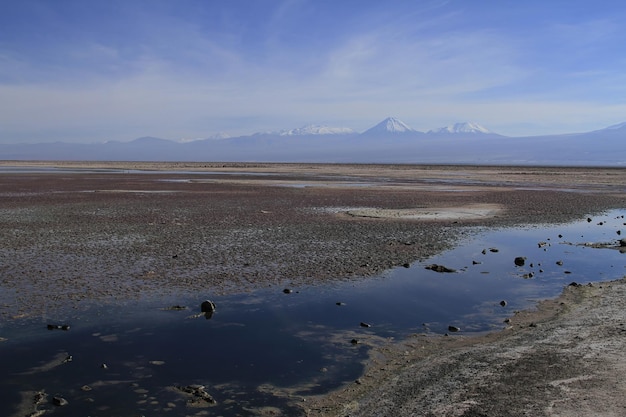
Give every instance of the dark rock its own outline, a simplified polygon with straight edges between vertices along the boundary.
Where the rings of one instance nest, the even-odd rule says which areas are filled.
[[[477,261],[472,261],[472,264],[475,265],[481,264],[483,262]]]
[[[355,345],[359,343],[360,342],[356,339],[352,339],[351,342],[351,344]]]
[[[205,300],[205,301],[201,303],[201,312],[206,313],[211,313],[215,312],[216,308],[216,307],[215,303],[209,300]]]
[[[520,266],[524,266],[526,258],[527,257],[516,257],[514,260],[515,265]]]
[[[179,305],[175,305],[173,306],[172,306],[164,308],[164,310],[172,310],[176,311],[181,310],[187,310],[188,308],[189,307]]]
[[[576,283],[578,282],[571,282],[569,285],[569,286],[574,287],[580,287],[583,285]]]
[[[403,266],[405,268],[410,268],[410,263],[404,263]]]
[[[343,302],[336,302],[336,305],[339,306],[344,306],[347,305]]]
[[[529,279],[534,277],[534,275],[531,271],[530,273],[527,273],[523,275],[524,280],[525,279]]]
[[[205,389],[204,385],[192,384],[194,385],[180,386],[176,387],[178,390],[191,396],[190,403],[194,404],[198,404],[202,403],[214,405],[218,403]]]
[[[456,270],[451,268],[445,267],[444,265],[432,264],[427,266],[426,265],[425,269],[433,270],[433,271],[441,273],[451,273],[456,272]]]
[[[495,248],[490,248],[489,251],[493,253],[495,253],[499,252],[499,249]]]
[[[371,324],[363,322],[361,322],[360,325],[362,327],[368,328],[371,327]]]
[[[587,222],[592,222],[592,219],[591,218],[587,218]]]
[[[620,239],[619,244],[620,247],[626,247],[626,238],[622,239]]]
[[[66,331],[70,329],[70,326],[66,324],[62,325],[60,325],[48,324],[47,327],[48,330],[57,330],[57,329]]]
[[[449,327],[448,325],[448,331],[453,332],[459,332],[461,329],[458,327],[450,325]]]
[[[286,288],[282,291],[284,292],[282,293],[289,294],[293,293],[293,290],[288,288]]]
[[[505,306],[507,305],[507,301],[503,300],[500,302],[500,305],[504,307]]]
[[[69,403],[65,398],[57,396],[54,396],[52,400],[53,404],[57,406],[64,406],[69,404]]]
[[[101,363],[101,368],[104,369],[108,369],[108,365],[104,363],[102,365]]]
[[[563,265],[563,261],[561,260],[557,261],[556,260],[556,265],[562,266]]]

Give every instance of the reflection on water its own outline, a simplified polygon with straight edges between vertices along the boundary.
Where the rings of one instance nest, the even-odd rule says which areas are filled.
[[[37,409],[53,409],[52,396],[61,396],[70,402],[62,410],[65,416],[156,415],[182,416],[191,415],[253,415],[258,408],[277,407],[287,416],[298,413],[292,404],[305,394],[320,393],[358,378],[370,346],[389,338],[399,338],[415,332],[443,335],[450,326],[459,327],[464,334],[502,328],[502,321],[516,310],[532,307],[538,300],[558,295],[564,286],[573,281],[580,283],[610,280],[624,277],[626,255],[617,250],[626,211],[616,211],[574,224],[485,231],[440,256],[371,279],[300,288],[274,288],[241,295],[211,298],[210,292],[167,300],[148,300],[115,306],[95,306],[92,310],[49,320],[0,326],[0,336],[9,339],[0,343],[0,365],[4,377],[0,382],[0,415],[11,415],[22,391],[45,391],[49,396]],[[214,405],[206,403],[195,409],[187,404],[193,398],[176,388],[199,384],[218,402]],[[201,303],[209,297],[217,305],[209,321],[201,310]],[[444,274],[424,268],[434,263],[456,271]],[[46,324],[70,324],[70,330],[47,330]],[[605,242],[609,248],[593,248],[589,243]],[[275,395],[276,389],[291,393],[286,396]]]

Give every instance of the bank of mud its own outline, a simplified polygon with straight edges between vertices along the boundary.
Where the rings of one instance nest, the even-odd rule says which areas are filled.
[[[626,382],[623,377],[626,365],[623,353],[626,348],[626,278],[618,281],[585,285],[575,284],[568,286],[558,299],[541,302],[536,310],[520,312],[512,317],[507,328],[503,331],[476,337],[415,335],[403,341],[375,349],[363,376],[353,383],[326,396],[309,398],[302,406],[308,416],[445,416],[449,417],[472,416],[621,416],[626,414]]]
[[[297,165],[204,167],[222,173],[197,175],[165,172],[170,166],[151,165],[154,173],[94,172],[87,163],[84,172],[29,172],[0,174],[0,227],[3,239],[0,245],[0,315],[4,321],[43,316],[54,317],[92,303],[124,303],[140,297],[166,297],[172,294],[200,294],[207,296],[250,291],[269,286],[294,288],[337,280],[354,280],[426,258],[453,246],[474,228],[567,222],[626,205],[626,170],[508,167],[301,166]],[[624,281],[567,288],[563,299],[542,303],[538,311],[515,314],[507,331],[474,338],[459,336],[415,337],[373,350],[366,372],[359,380],[327,396],[311,398],[300,405],[308,415],[434,415],[462,416],[537,415],[623,415],[624,384],[619,378],[625,367],[620,358],[624,348]],[[419,214],[461,212],[468,207],[490,207],[489,215],[421,218]],[[114,169],[134,169],[138,166],[115,164]]]
[[[30,317],[65,309],[75,309],[93,301],[107,302],[180,293],[228,294],[270,286],[312,285],[330,280],[354,280],[432,256],[452,246],[474,226],[509,226],[515,224],[570,221],[591,213],[624,206],[625,170],[520,168],[388,166],[264,165],[257,168],[212,166],[219,173],[170,172],[171,164],[151,164],[152,174],[123,171],[136,166],[114,164],[115,172],[83,164],[80,171],[2,173],[0,177],[0,224],[2,232],[0,272],[0,315],[4,318]],[[470,206],[499,207],[491,216],[444,217],[424,221],[418,216],[392,216],[364,217],[348,215],[353,210],[384,212],[430,212],[432,208],[454,212]],[[450,176],[463,179],[450,189]],[[575,189],[561,189],[568,177]],[[553,188],[556,177],[560,187]]]

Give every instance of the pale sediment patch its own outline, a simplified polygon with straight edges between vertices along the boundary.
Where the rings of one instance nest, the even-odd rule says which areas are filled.
[[[496,204],[470,204],[459,207],[430,207],[416,208],[394,209],[372,208],[358,208],[346,210],[345,214],[355,217],[386,219],[436,220],[462,220],[481,219],[495,217],[503,211],[503,206]]]

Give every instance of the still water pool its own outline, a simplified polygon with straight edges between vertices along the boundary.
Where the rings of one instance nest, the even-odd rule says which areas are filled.
[[[472,232],[457,248],[406,268],[397,268],[379,277],[299,288],[273,288],[235,296],[213,297],[208,293],[168,299],[134,301],[123,304],[97,305],[87,311],[17,323],[2,323],[0,336],[7,339],[0,343],[0,416],[16,415],[16,406],[24,400],[20,393],[45,391],[48,396],[37,408],[59,416],[174,416],[201,415],[246,416],[277,408],[285,415],[298,415],[295,405],[304,395],[322,393],[359,377],[369,349],[384,340],[397,339],[413,333],[446,334],[450,325],[461,328],[460,335],[503,328],[503,320],[517,310],[531,308],[539,300],[556,296],[571,282],[585,283],[612,280],[626,276],[626,255],[618,249],[621,231],[626,233],[626,210],[618,210],[568,225],[546,225]],[[217,402],[203,407],[189,407],[189,396],[176,388],[200,384]],[[199,314],[200,302],[210,297],[218,307],[210,319]],[[443,265],[456,272],[442,273],[424,268],[431,264]],[[52,404],[53,396],[63,397],[69,404],[60,407]],[[69,330],[45,328],[50,323],[71,325]],[[189,307],[181,310],[165,308],[174,305]],[[605,243],[607,247],[593,247],[588,243]],[[523,264],[514,262],[516,257],[525,257]],[[23,398],[32,403],[32,395]]]

